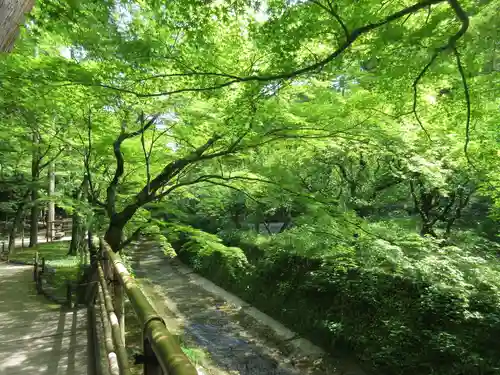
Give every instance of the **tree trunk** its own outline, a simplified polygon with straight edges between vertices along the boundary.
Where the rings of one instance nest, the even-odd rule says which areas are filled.
[[[73,207],[71,241],[69,250],[68,255],[77,255],[78,251],[84,248],[85,226],[80,213],[77,207]],[[73,199],[77,202],[82,202],[88,200],[88,179],[86,175],[85,175],[81,185],[76,190],[73,195]],[[90,230],[89,232],[89,238],[90,236]],[[90,244],[89,246],[89,252],[90,250]]]
[[[429,234],[434,237],[438,237],[437,236],[434,230],[433,225],[432,223],[423,220],[422,222],[422,226],[420,231],[420,235],[423,236],[424,236],[427,234]]]
[[[38,198],[38,183],[40,171],[39,148],[39,140],[37,132],[33,132],[32,143],[33,149],[32,154],[31,177],[31,199],[32,207],[31,205],[30,226],[30,242],[29,247],[33,247],[37,245],[38,241],[38,230],[39,208],[37,200]]]
[[[283,233],[290,225],[292,221],[291,213],[289,212],[287,212],[287,214],[284,220],[283,224],[279,230],[279,233]]]
[[[32,8],[34,4],[34,0],[0,0],[0,52],[10,52],[19,33],[19,26],[24,23],[24,14],[29,12]]]
[[[465,192],[462,188],[458,193],[458,202],[456,207],[455,214],[449,218],[447,222],[445,234],[446,238],[450,237],[452,228],[456,220],[461,218],[462,211],[468,204],[473,193],[474,193],[474,189],[469,190],[471,191]]]
[[[456,219],[457,218],[453,218],[449,219],[446,225],[445,236],[445,238],[449,238],[451,234],[451,230]]]
[[[13,251],[15,247],[15,238],[17,234],[17,230],[23,222],[22,220],[24,216],[24,212],[28,197],[29,197],[30,191],[28,190],[23,197],[22,201],[18,205],[12,226],[10,231],[8,248],[9,254]]]
[[[111,215],[109,225],[104,237],[104,238],[114,252],[118,252],[121,250],[124,239],[124,227],[133,216],[137,210],[141,207],[143,203],[138,200],[136,202],[125,207],[120,213],[116,213]],[[114,201],[111,205],[114,206]]]
[[[39,209],[38,204],[36,201],[38,197],[38,191],[36,187],[31,191],[31,198],[32,204],[30,216],[30,240],[29,247],[35,247],[38,243],[38,229]]]
[[[75,209],[72,216],[72,221],[71,240],[69,250],[67,255],[77,256],[78,250],[81,246],[80,237],[81,226],[80,222],[80,218],[78,213]]]
[[[91,229],[89,228],[87,232],[87,234],[88,248],[92,259],[93,256],[95,256],[97,251],[94,245],[93,240],[93,233]]]
[[[81,245],[80,238],[81,225],[80,220],[80,216],[78,210],[73,206],[72,222],[71,235],[71,240],[69,249],[68,254],[73,256],[77,255],[78,250]],[[81,195],[81,188],[77,188],[79,189],[72,195],[75,200],[79,200]]]
[[[54,162],[49,163],[48,176],[48,192],[49,200],[48,204],[47,221],[46,226],[47,224],[48,241],[52,241],[54,237],[55,232],[54,228],[55,222],[55,201],[54,203],[53,198],[55,191],[55,173]]]
[[[70,247],[68,253],[68,255],[76,256],[80,250],[83,252],[84,248],[85,227],[82,222],[80,214],[76,210],[73,212],[72,219],[71,238]]]
[[[127,221],[123,222],[117,220],[115,221],[111,220],[108,228],[105,234],[104,238],[114,252],[117,252],[121,250],[121,245],[123,241],[124,233],[124,227]]]

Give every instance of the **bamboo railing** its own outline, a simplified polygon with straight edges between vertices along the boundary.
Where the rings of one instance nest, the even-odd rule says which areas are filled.
[[[87,303],[89,316],[89,324],[94,325],[91,329],[94,343],[98,344],[98,334],[95,325],[99,315],[102,326],[102,337],[106,351],[110,375],[130,375],[130,370],[125,344],[125,325],[124,298],[126,294],[143,328],[143,375],[197,375],[197,371],[185,355],[174,337],[168,330],[164,321],[150,303],[140,287],[127,270],[120,256],[112,251],[102,238],[99,243],[99,250],[91,253],[91,268],[89,274],[85,299]],[[95,362],[95,373],[100,373],[100,366],[101,360],[96,355]]]

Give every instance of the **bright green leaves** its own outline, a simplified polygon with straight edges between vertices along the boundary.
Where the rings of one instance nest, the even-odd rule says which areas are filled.
[[[262,196],[271,209],[308,205],[317,211],[320,205],[347,211],[384,201],[387,184],[387,202],[408,194],[406,182],[418,174],[430,187],[438,187],[444,193],[452,190],[463,176],[490,176],[499,147],[495,134],[498,117],[495,42],[500,27],[490,12],[499,2],[460,1],[471,21],[466,34],[456,42],[470,95],[471,112],[469,156],[478,171],[471,172],[463,152],[467,107],[463,81],[452,46],[440,52],[426,70],[437,49],[445,46],[461,25],[448,1],[436,2],[411,13],[404,9],[419,8],[422,2],[329,1],[207,2],[189,1],[76,2],[64,5],[44,0],[34,15],[35,24],[26,30],[15,54],[1,60],[3,127],[24,126],[27,122],[39,124],[68,148],[67,158],[81,164],[87,156],[102,198],[116,167],[112,145],[122,131],[129,133],[140,131],[139,114],[159,114],[161,121],[154,127],[123,142],[121,150],[125,160],[125,174],[120,177],[118,207],[123,207],[151,179],[171,163],[190,155],[214,136],[217,140],[204,152],[218,156],[199,159],[166,184],[189,183],[207,174],[251,176],[271,180],[274,186],[233,180],[230,186]],[[353,30],[380,22],[385,23],[361,35],[349,35]],[[195,198],[197,192],[181,185],[174,193]],[[337,54],[331,54],[354,37],[355,41]]]

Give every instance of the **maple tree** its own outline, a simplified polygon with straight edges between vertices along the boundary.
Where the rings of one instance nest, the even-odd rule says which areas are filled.
[[[13,51],[0,59],[0,99],[2,152],[0,156],[2,190],[9,194],[3,208],[12,219],[11,239],[29,207],[33,240],[36,244],[38,209],[50,199],[73,214],[73,253],[83,246],[83,231],[102,233],[114,251],[121,251],[142,233],[164,234],[164,227],[179,225],[192,234],[193,228],[219,235],[228,244],[271,242],[270,246],[302,248],[310,258],[337,242],[339,255],[355,240],[365,252],[359,267],[371,268],[375,258],[398,269],[409,260],[388,260],[363,241],[385,241],[382,247],[390,255],[395,245],[406,251],[418,232],[422,255],[453,245],[469,249],[463,233],[475,232],[471,238],[497,239],[491,226],[500,205],[498,158],[498,71],[498,1],[448,0],[392,1],[210,1],[88,1],[64,3],[45,0],[36,5]],[[43,170],[55,163],[57,193],[49,195]],[[256,238],[262,224],[270,235],[272,222],[279,223],[278,236],[269,241]],[[212,236],[193,237],[198,245],[224,249]],[[479,211],[483,219],[473,220]]]

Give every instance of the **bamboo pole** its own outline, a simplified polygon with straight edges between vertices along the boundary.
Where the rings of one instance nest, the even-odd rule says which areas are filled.
[[[87,307],[87,329],[88,347],[88,351],[92,358],[91,365],[92,367],[90,373],[93,375],[102,375],[101,359],[100,350],[97,331],[97,323],[96,310],[95,305],[93,300]]]
[[[118,319],[121,332],[121,338],[124,345],[125,345],[125,319],[124,298],[124,294],[123,287],[119,281],[119,276],[113,266],[113,307]]]
[[[36,252],[34,258],[34,267],[33,278],[35,282],[37,282],[38,270],[39,254],[40,253]]]
[[[112,262],[132,306],[140,321],[144,328],[144,340],[148,340],[155,355],[163,370],[164,374],[173,375],[197,375],[197,370],[185,355],[174,337],[167,329],[165,323],[150,303],[137,283],[131,276],[119,255],[111,251],[106,243],[102,243],[103,251],[107,252],[108,257]]]
[[[129,369],[126,349],[124,344],[121,338],[121,331],[118,319],[114,310],[112,300],[107,287],[106,283],[106,279],[104,277],[104,273],[100,263],[98,263],[99,282],[101,286],[104,304],[106,310],[109,317],[109,321],[111,325],[111,330],[113,341],[115,348],[120,370],[120,375],[127,375],[130,373]]]
[[[118,362],[113,343],[110,324],[104,303],[104,299],[102,289],[98,287],[98,305],[100,309],[100,314],[106,351],[107,353],[110,375],[119,375],[120,373]]]

